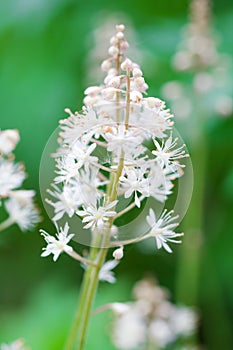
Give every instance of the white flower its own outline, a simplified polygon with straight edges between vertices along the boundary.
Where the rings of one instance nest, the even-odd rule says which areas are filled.
[[[174,148],[177,144],[178,137],[173,140],[172,139],[172,135],[171,133],[169,137],[165,142],[163,139],[161,146],[160,145],[158,141],[154,140],[153,141],[157,149],[158,150],[153,150],[152,152],[156,157],[156,159],[162,168],[165,167],[169,167],[169,165],[178,166],[176,165],[182,166],[176,161],[181,158],[187,157],[187,155],[183,149],[185,145],[182,145],[182,146],[175,149]]]
[[[53,254],[54,255],[53,260],[56,261],[61,253],[64,252],[69,253],[67,254],[72,253],[73,249],[72,247],[68,245],[69,241],[74,237],[74,234],[68,234],[69,228],[69,226],[67,222],[64,227],[64,229],[60,228],[60,230],[56,235],[57,239],[53,236],[49,235],[46,231],[42,230],[40,230],[41,234],[43,235],[45,240],[48,244],[46,248],[43,248],[44,252],[40,256],[45,257],[51,254]]]
[[[10,161],[6,160],[0,158],[0,197],[5,197],[9,195],[9,191],[10,191],[17,188],[21,186],[22,183],[25,178],[24,168],[23,168],[22,164],[15,164]]]
[[[18,130],[14,130],[10,129],[8,130],[0,131],[0,154],[7,155],[12,152],[15,148],[20,139]]]
[[[71,178],[74,177],[78,176],[79,172],[79,168],[78,168],[74,158],[69,155],[65,156],[60,159],[56,159],[57,165],[56,165],[59,170],[56,171],[57,174],[59,174],[54,180],[55,183],[67,182],[70,181]]]
[[[132,305],[127,312],[127,310],[117,318],[114,324],[113,337],[113,341],[116,346],[120,349],[125,350],[132,350],[137,348],[143,345],[146,339],[146,323],[145,319],[142,314],[138,308]]]
[[[94,143],[89,146],[88,147],[81,142],[80,141],[76,141],[72,147],[72,148],[69,154],[72,157],[77,161],[76,165],[77,169],[79,169],[84,166],[84,168],[87,172],[90,164],[94,164],[98,163],[98,158],[95,156],[91,156],[91,154],[94,150],[96,148],[96,144]]]
[[[71,185],[75,187],[79,187],[80,195],[80,199],[82,199],[82,204],[89,203],[96,203],[96,199],[97,201],[101,196],[100,192],[98,191],[98,187],[103,186],[109,183],[110,182],[106,179],[105,181],[101,181],[99,177],[98,178],[99,173],[99,169],[98,168],[94,168],[92,167],[86,171],[83,169],[80,170],[78,179],[71,180]]]
[[[154,341],[156,345],[160,348],[162,348],[166,346],[170,343],[175,340],[176,337],[168,322],[162,319],[156,319],[150,324],[149,331],[150,339]]]
[[[84,210],[80,211],[77,211],[77,214],[82,217],[84,217],[82,221],[84,223],[88,223],[83,227],[87,229],[89,228],[102,227],[103,227],[104,223],[108,220],[109,217],[111,217],[115,216],[116,212],[110,209],[115,208],[117,201],[114,201],[105,206],[101,206],[97,208],[97,206],[86,206],[88,207],[83,206]]]
[[[148,175],[149,187],[149,191],[150,195],[156,199],[161,202],[164,202],[167,198],[168,195],[172,193],[171,189],[174,187],[170,178],[170,174],[168,173],[167,169],[163,169],[158,165],[154,164],[153,168],[152,166]],[[174,179],[176,174],[172,173],[173,179]]]
[[[19,204],[24,205],[31,205],[33,200],[33,198],[35,195],[35,191],[33,190],[13,190],[15,191],[11,191],[9,194],[11,198],[15,198],[19,203]]]
[[[171,315],[170,320],[171,326],[174,332],[177,336],[188,336],[192,335],[195,331],[197,326],[197,316],[195,312],[190,308],[184,306],[180,306],[180,307],[173,308],[173,311]]]
[[[136,149],[142,142],[142,137],[135,134],[134,130],[127,130],[125,126],[126,125],[119,125],[119,127],[116,127],[112,128],[111,132],[108,132],[104,135],[103,135],[107,142],[108,142],[107,146],[107,150],[110,151],[114,152],[119,156],[122,150],[123,151],[127,154],[127,155],[135,151],[135,147]]]
[[[163,247],[167,252],[171,253],[172,251],[171,249],[166,242],[180,243],[181,241],[174,240],[174,238],[184,235],[181,233],[177,233],[173,232],[173,229],[177,227],[179,223],[174,223],[174,221],[179,217],[177,216],[172,217],[171,215],[172,211],[170,212],[164,211],[158,220],[159,221],[156,221],[156,217],[154,211],[150,208],[149,213],[149,214],[146,219],[150,227],[151,227],[150,236],[155,238],[157,247],[159,249]]]
[[[129,198],[134,193],[134,197],[135,205],[140,208],[141,204],[141,202],[139,198],[138,197],[137,192],[139,192],[144,196],[148,197],[150,193],[149,192],[149,183],[148,179],[144,177],[145,169],[139,168],[141,169],[136,169],[126,170],[126,171],[123,177],[122,175],[120,178],[121,185],[123,186],[124,194],[125,198]]]
[[[34,225],[40,221],[40,219],[39,214],[37,209],[33,203],[29,198],[25,198],[26,202],[21,199],[22,198],[12,197],[5,202],[5,207],[7,211],[9,214],[9,218],[12,223],[16,223],[20,228],[22,231],[31,230],[34,226]]]
[[[120,263],[116,260],[110,260],[106,262],[105,262],[101,268],[99,272],[99,280],[102,281],[106,281],[112,284],[116,282],[116,279],[114,275],[114,273],[112,270]]]
[[[54,203],[53,201],[47,200],[48,203],[54,207],[54,211],[55,215],[53,218],[54,221],[57,221],[61,219],[65,213],[70,217],[72,217],[79,206],[80,206],[84,203],[83,202],[80,196],[79,187],[77,186],[71,186],[65,183],[61,191],[56,185],[52,185],[55,190],[54,192],[48,190],[48,193],[54,197],[58,199],[58,201]]]
[[[61,131],[59,135],[62,139],[63,144],[71,145],[74,141],[80,137],[84,129],[83,124],[84,116],[75,112],[75,114],[74,114],[70,111],[71,110],[67,108],[66,107],[65,112],[69,114],[69,118],[63,119],[65,120],[60,120],[60,125]]]

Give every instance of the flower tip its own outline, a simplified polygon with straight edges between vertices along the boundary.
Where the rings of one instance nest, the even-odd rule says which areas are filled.
[[[123,32],[125,30],[125,26],[122,24],[118,24],[120,25],[116,25],[116,27],[115,27],[117,32]]]

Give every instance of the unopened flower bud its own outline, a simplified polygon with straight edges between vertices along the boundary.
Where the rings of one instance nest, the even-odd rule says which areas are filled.
[[[85,95],[88,95],[93,96],[99,93],[100,91],[100,87],[98,86],[90,86],[92,87],[88,87],[84,92]]]
[[[162,106],[163,105],[163,101],[157,98],[151,97],[149,97],[146,99],[148,107],[151,108],[158,108]]]
[[[141,87],[140,85],[139,91],[141,92],[145,92],[148,88],[148,84],[146,83],[144,83]]]
[[[106,88],[102,90],[102,94],[105,99],[107,99],[111,100],[114,96],[116,92],[116,89],[112,87],[107,87],[109,88]]]
[[[122,49],[123,51],[128,49],[129,47],[129,46],[128,42],[124,40],[124,42],[123,40],[120,44],[121,51]]]
[[[121,80],[119,76],[114,76],[116,77],[111,78],[108,83],[108,85],[115,88],[119,88],[121,81]]]
[[[136,77],[134,81],[136,85],[138,87],[139,87],[143,86],[145,83],[145,81],[143,77],[137,77],[137,79]]]
[[[114,56],[116,56],[119,52],[118,48],[114,46],[111,46],[108,51],[109,55]]]
[[[97,97],[93,97],[89,95],[87,95],[84,99],[83,101],[85,105],[86,104],[88,106],[93,105],[99,100],[95,98]]]
[[[101,65],[102,72],[103,71],[107,72],[111,69],[112,65],[111,62],[108,60],[104,60]]]
[[[132,62],[131,60],[127,58],[126,60],[122,62],[121,67],[122,70],[124,71],[131,70],[132,68]]]
[[[118,42],[118,40],[116,36],[114,36],[110,39],[110,43],[112,46],[116,46]]]
[[[124,37],[124,33],[122,32],[118,32],[116,35],[117,39],[122,40]]]
[[[133,71],[133,77],[137,78],[142,77],[142,71],[138,68],[134,68]]]
[[[142,96],[141,92],[134,90],[131,92],[130,93],[130,100],[134,102],[138,102],[142,100],[143,96]]]
[[[116,30],[119,32],[123,32],[125,30],[125,26],[122,24],[118,25],[116,25]]]
[[[117,260],[118,260],[122,259],[124,254],[123,251],[123,246],[120,247],[113,252],[113,257]]]

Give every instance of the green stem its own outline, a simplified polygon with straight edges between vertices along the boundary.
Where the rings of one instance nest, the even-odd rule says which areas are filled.
[[[86,337],[88,327],[89,319],[90,319],[92,306],[94,301],[98,285],[99,279],[99,272],[105,260],[107,253],[108,249],[106,248],[102,248],[104,249],[100,249],[97,266],[97,268],[93,269],[92,270],[92,274],[90,282],[88,295],[86,299],[87,299],[87,303],[86,305],[82,323],[82,327],[80,330],[80,337],[78,341],[78,343],[77,350],[81,350],[84,349],[84,345]]]
[[[90,265],[85,272],[84,277],[80,298],[79,304],[77,310],[72,328],[65,349],[68,350],[72,350],[74,346],[77,337],[78,335],[78,345],[77,350],[83,350],[86,337],[89,320],[90,319],[91,309],[95,296],[98,285],[98,278],[99,272],[105,260],[107,254],[108,248],[97,248],[100,244],[101,235],[98,234],[93,243],[90,251],[90,255],[89,259],[92,261],[98,259],[95,266]],[[110,182],[109,186],[112,190],[109,200],[110,202],[114,201],[117,197],[117,191],[118,183],[124,164],[124,157],[122,153],[117,172],[113,175],[115,175]],[[114,218],[109,218],[109,226],[107,231],[104,235],[103,247],[109,246],[109,239],[110,233]]]
[[[4,221],[0,224],[0,231],[2,231],[11,226],[14,222],[13,222],[11,217],[10,217]]]
[[[79,350],[84,350],[85,343],[92,307],[98,286],[99,276],[99,272],[105,261],[108,250],[108,248],[110,241],[111,228],[114,221],[114,216],[108,219],[108,227],[105,232],[102,232],[103,235],[97,234],[97,240],[103,237],[102,248],[95,248],[100,246],[100,241],[92,244],[89,257],[97,266],[89,265],[84,275],[79,305],[75,317],[75,318],[65,350],[72,350],[74,346],[77,337],[78,335],[78,343],[76,349]],[[121,153],[119,163],[116,172],[110,174],[110,182],[107,189],[107,202],[111,202],[117,199],[117,192],[119,181],[124,165],[124,153],[122,150]],[[128,75],[127,86],[126,110],[125,125],[127,130],[130,111],[130,96],[129,92],[130,84],[130,79]],[[118,107],[120,100],[120,94],[117,94],[116,102],[117,106],[116,117],[118,124],[120,121],[120,116]],[[120,71],[120,55],[117,56],[117,70]]]
[[[65,348],[65,350],[72,350],[76,339],[77,338],[77,334],[83,314],[83,310],[85,306],[85,303],[88,292],[92,270],[97,268],[98,267],[90,266],[90,264],[84,274],[84,278],[82,284],[80,296],[78,306],[73,323]],[[98,248],[96,248],[96,246],[99,242],[99,237],[95,237],[95,241],[93,242],[93,246],[90,251],[89,257],[91,261],[94,261],[96,257],[98,252]]]

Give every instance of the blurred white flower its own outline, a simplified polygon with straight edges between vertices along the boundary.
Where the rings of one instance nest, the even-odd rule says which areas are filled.
[[[118,317],[115,322],[113,332],[112,338],[115,345],[119,348],[123,350],[132,350],[137,348],[145,342],[146,336],[146,324],[143,315],[138,311],[137,307],[131,306],[129,310],[127,310]]]
[[[119,263],[119,261],[115,260],[110,260],[106,262],[105,262],[101,268],[99,272],[99,280],[102,281],[106,281],[112,284],[116,282],[116,277],[115,279],[114,272],[112,271]]]
[[[184,306],[178,307],[167,299],[169,295],[167,290],[159,286],[153,278],[146,278],[137,282],[133,290],[135,301],[124,303],[113,303],[111,306],[115,316],[113,325],[112,338],[114,345],[121,350],[125,350],[144,349],[149,342],[151,349],[163,349],[172,344],[172,348],[177,345],[175,342],[181,337],[185,345],[185,339],[197,331],[197,314],[191,308]]]
[[[197,323],[198,319],[197,318],[197,314],[190,308],[184,306],[180,306],[175,308],[174,308],[171,314],[170,319],[170,323],[172,328],[174,332],[177,336],[187,336],[185,337],[192,335],[195,331],[197,327]]]
[[[155,343],[159,348],[163,348],[173,341],[174,341],[176,337],[171,328],[168,322],[162,319],[156,319],[150,324],[149,331],[149,336]]]
[[[5,344],[0,344],[0,350],[26,350],[26,348],[24,344],[24,341],[22,339],[18,339],[9,344],[3,343]]]
[[[17,188],[21,186],[25,178],[25,174],[23,165],[18,163],[15,164],[11,161],[0,158],[0,197],[6,197],[9,195],[9,191],[10,191]]]
[[[9,130],[0,131],[0,154],[3,153],[1,154],[7,155],[12,152],[15,148],[20,139],[18,130],[7,129]]]
[[[32,197],[25,197],[24,199],[17,197],[14,196],[5,201],[5,207],[9,215],[9,220],[12,224],[16,223],[20,228],[22,231],[31,230],[40,220],[40,218],[38,210],[35,206],[32,200]]]

